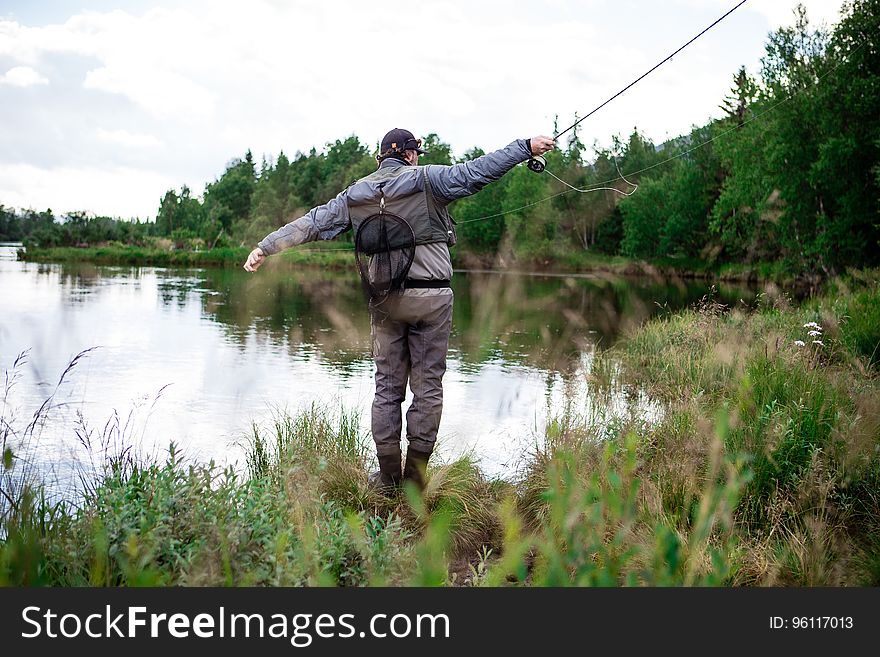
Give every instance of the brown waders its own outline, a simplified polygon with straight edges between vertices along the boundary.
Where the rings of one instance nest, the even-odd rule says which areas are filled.
[[[450,288],[408,290],[403,294],[393,296],[372,310],[371,324],[373,353],[376,364],[376,389],[372,409],[371,425],[380,467],[378,485],[387,490],[402,480],[413,482],[420,491],[424,488],[427,463],[434,448],[441,417],[443,400],[442,379],[446,369],[446,358],[452,319],[453,296]],[[402,473],[400,467],[401,453],[402,407],[408,382],[414,397],[406,415],[407,458]]]

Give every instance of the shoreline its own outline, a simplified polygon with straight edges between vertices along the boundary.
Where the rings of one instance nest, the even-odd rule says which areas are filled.
[[[725,263],[720,265],[696,261],[678,264],[668,259],[650,262],[592,253],[566,254],[550,258],[508,258],[452,251],[454,271],[539,276],[563,276],[586,277],[602,274],[626,276],[644,276],[668,279],[680,278],[698,280],[751,283],[773,283],[778,285],[815,288],[825,281],[814,275],[798,275],[785,271],[780,263],[762,262],[749,264]],[[243,247],[229,247],[200,251],[153,249],[135,246],[99,246],[95,247],[56,247],[41,249],[19,250],[18,259],[25,262],[87,262],[106,265],[238,267],[245,261],[250,249]],[[305,266],[339,269],[353,267],[352,252],[348,244],[337,248],[308,249],[291,249],[276,257],[285,262]]]

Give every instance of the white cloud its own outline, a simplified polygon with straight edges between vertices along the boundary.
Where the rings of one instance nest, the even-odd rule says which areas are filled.
[[[797,4],[786,1],[773,0],[747,4],[751,9],[765,16],[770,24],[774,27],[793,24],[795,19],[794,8]],[[840,16],[839,12],[841,4],[839,0],[801,0],[807,11],[807,16],[811,24],[816,25],[823,22],[829,27],[838,21]]]
[[[75,168],[66,167],[48,168],[37,167],[27,164],[0,164],[0,196],[4,205],[11,207],[42,209],[51,208],[56,214],[80,210],[100,215],[127,217],[135,215],[131,208],[143,208],[142,219],[154,216],[161,196],[167,189],[177,186],[178,182],[152,171],[119,167],[95,168],[91,167]]]
[[[122,129],[114,130],[107,130],[100,127],[96,132],[99,139],[112,143],[121,145],[126,147],[141,148],[147,148],[159,146],[163,143],[153,135],[136,133],[132,133]]]
[[[839,21],[842,0],[751,0],[737,10],[737,12],[752,12],[763,16],[767,21],[772,29],[793,24],[795,19],[794,11],[797,4],[803,4],[807,11],[807,16],[811,24],[817,25],[822,21],[829,26]],[[737,4],[737,0],[676,0],[677,4],[696,9],[705,9],[710,6],[720,15]]]
[[[18,66],[8,70],[0,79],[0,84],[3,84],[16,87],[28,87],[36,85],[46,85],[49,81],[32,68],[25,66]]]
[[[213,101],[211,93],[191,80],[175,72],[159,70],[146,65],[128,63],[94,69],[88,72],[83,83],[85,89],[122,94],[158,117],[165,118],[175,115],[178,119],[191,120],[204,119],[213,109]]]

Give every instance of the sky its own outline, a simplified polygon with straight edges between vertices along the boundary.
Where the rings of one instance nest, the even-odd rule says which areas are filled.
[[[256,160],[324,148],[327,143],[354,135],[374,148],[387,130],[403,126],[418,135],[436,133],[459,155],[476,145],[489,152],[519,138],[552,133],[556,116],[562,129],[610,97],[734,6],[738,0],[471,0],[423,1],[287,0],[211,1],[0,0],[0,205],[153,220],[164,192],[187,184],[196,195],[250,148]],[[579,125],[582,143],[609,146],[613,135],[628,136],[635,127],[657,144],[721,115],[719,107],[740,65],[757,74],[768,33],[793,23],[795,0],[752,0],[644,80]],[[812,23],[832,25],[839,19],[840,0],[803,0]]]

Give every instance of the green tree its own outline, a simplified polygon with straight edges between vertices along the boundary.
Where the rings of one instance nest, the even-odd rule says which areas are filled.
[[[319,200],[318,190],[323,180],[323,163],[324,157],[323,153],[319,153],[313,147],[308,155],[298,152],[290,168],[290,183],[292,192],[303,201],[304,205],[309,208],[319,205],[329,199]]]
[[[506,175],[507,182],[501,208],[504,212],[505,234],[509,238],[515,254],[528,258],[545,258],[552,253],[558,230],[555,213],[548,211],[547,206],[541,206],[540,201],[550,196],[549,178],[543,175],[537,175],[524,166],[517,166]]]
[[[158,234],[168,236],[179,226],[179,222],[176,218],[179,202],[179,198],[175,190],[172,189],[167,191],[160,201],[160,205],[156,217],[156,226]]]
[[[361,144],[357,137],[352,135],[342,141],[337,140],[328,146],[327,150],[322,162],[321,178],[322,182],[319,188],[319,196],[317,204],[326,202],[331,199],[354,182],[374,170],[377,162],[371,156],[366,146]]]
[[[623,220],[623,238],[621,244],[621,251],[628,256],[642,258],[652,258],[660,255],[660,237],[665,228],[670,202],[668,187],[673,174],[667,174],[658,178],[649,178],[642,181],[637,194],[625,200],[620,206]]]
[[[427,154],[420,157],[419,164],[423,165],[432,164],[449,165],[453,163],[453,159],[450,145],[440,140],[439,136],[435,133],[431,133],[423,138],[422,148],[427,151]]]
[[[6,207],[0,203],[0,241],[20,241],[24,235],[20,219],[17,213],[14,209]]]
[[[586,168],[586,174],[582,179],[582,188],[597,190],[583,194],[578,194],[579,206],[572,228],[578,246],[586,250],[596,247],[607,252],[617,253],[622,235],[622,227],[620,213],[616,211],[622,196],[610,189],[600,189],[606,187],[628,191],[631,187],[619,179],[620,174],[617,168],[618,159],[611,151],[594,145],[596,158],[592,164]],[[621,233],[610,240],[612,233],[617,234],[617,228]],[[612,226],[615,221],[618,225]]]
[[[819,152],[819,134],[817,122],[817,90],[827,68],[825,53],[827,37],[822,31],[811,30],[804,10],[801,5],[796,12],[796,24],[792,27],[784,27],[770,35],[762,62],[762,81],[755,108],[762,113],[762,120],[749,123],[717,146],[723,163],[729,172],[712,213],[712,229],[719,237],[729,258],[782,259],[798,270],[808,271],[826,267],[826,254],[822,251],[817,240],[817,220],[824,201],[809,174]]]
[[[502,215],[501,217],[503,200],[506,194],[507,178],[503,176],[500,180],[486,187],[476,194],[458,200],[450,205],[450,212],[458,223],[457,236],[462,248],[476,253],[491,253],[497,251],[502,239],[505,223]],[[481,148],[474,146],[458,159],[459,163],[471,161],[486,154]]]
[[[174,190],[168,190],[162,198],[156,219],[156,230],[159,235],[170,236],[174,234],[195,237],[200,235],[208,239],[212,238],[216,231],[207,231],[210,235],[204,235],[206,224],[204,208],[199,200],[193,197],[191,191],[185,184],[181,189],[179,196]]]
[[[200,232],[207,233],[206,237],[221,230],[229,233],[234,222],[248,222],[252,196],[256,185],[255,167],[251,153],[248,149],[244,160],[233,160],[227,167],[223,175],[216,181],[207,185],[204,196],[204,222]]]
[[[742,66],[734,77],[734,85],[720,107],[726,112],[728,116],[741,126],[747,118],[749,109],[754,102],[758,93],[758,89],[756,83],[748,74],[744,66]]]
[[[815,106],[818,141],[815,157],[807,173],[809,181],[816,194],[814,209],[816,213],[816,246],[832,269],[838,270],[846,266],[880,264],[880,227],[877,222],[880,215],[880,58],[880,0],[858,0],[844,4],[842,19],[831,36],[827,53],[829,74],[822,80]]]
[[[724,177],[724,171],[711,139],[717,132],[717,126],[711,125],[703,128],[694,128],[688,136],[678,147],[683,153],[683,157],[671,163],[670,173],[673,178],[669,190],[670,199],[668,216],[661,237],[659,248],[661,253],[674,256],[703,257],[708,256],[707,249],[712,246],[709,228],[709,216],[717,200]],[[694,150],[696,144],[706,144]]]

